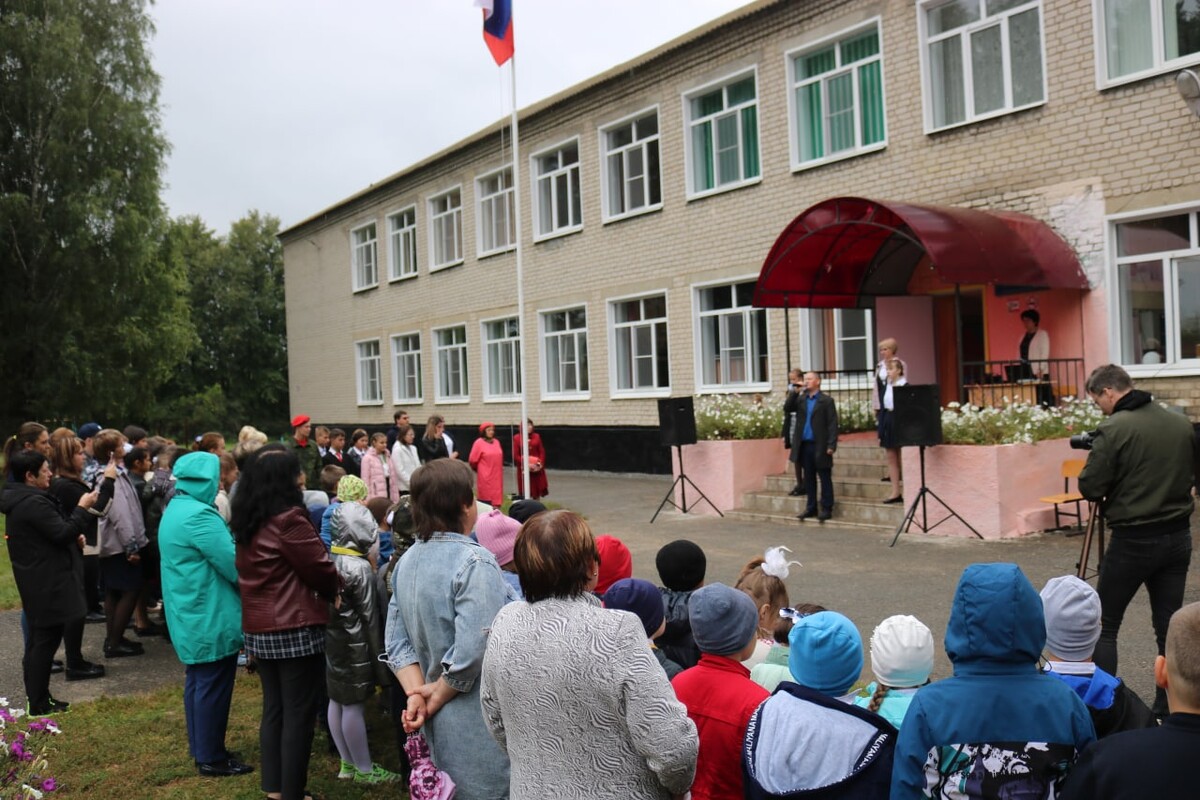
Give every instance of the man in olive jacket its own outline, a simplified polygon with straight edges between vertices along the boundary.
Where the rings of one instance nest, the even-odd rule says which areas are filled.
[[[1170,616],[1181,607],[1192,548],[1189,521],[1194,506],[1191,491],[1194,480],[1194,432],[1188,419],[1155,403],[1149,393],[1134,389],[1129,374],[1112,364],[1096,368],[1088,378],[1087,391],[1106,417],[1098,427],[1085,467],[1078,480],[1079,490],[1088,500],[1098,501],[1112,533],[1104,555],[1097,589],[1102,603],[1102,628],[1093,658],[1098,666],[1113,675],[1117,672],[1117,635],[1127,606],[1143,583],[1147,588],[1159,655],[1163,654]],[[1160,718],[1168,713],[1165,693],[1159,688],[1152,710]]]
[[[173,464],[176,492],[165,509],[159,529],[159,541],[164,612],[178,658],[186,665],[184,695],[185,715],[190,751],[202,776],[221,777],[249,773],[253,768],[234,759],[225,747],[225,735],[237,666],[237,655],[243,644],[241,610],[234,539],[214,504],[218,489],[220,468],[218,456],[205,452],[188,453]]]

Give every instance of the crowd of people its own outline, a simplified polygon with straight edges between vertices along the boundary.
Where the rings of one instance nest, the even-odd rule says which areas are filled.
[[[83,625],[102,597],[106,658],[134,656],[142,649],[125,634],[168,635],[185,670],[184,705],[188,749],[201,775],[222,778],[255,770],[226,747],[225,736],[238,660],[258,674],[262,689],[258,775],[267,798],[306,799],[314,732],[325,729],[341,760],[336,777],[371,786],[408,780],[413,797],[502,798],[1065,797],[1190,796],[1181,763],[1200,735],[1200,603],[1165,610],[1183,584],[1132,562],[1137,544],[1177,536],[1191,509],[1169,505],[1170,480],[1149,528],[1136,522],[1147,511],[1112,487],[1114,448],[1136,439],[1142,414],[1159,430],[1172,424],[1111,370],[1100,368],[1087,387],[1107,414],[1131,412],[1100,431],[1085,492],[1101,491],[1111,511],[1117,560],[1097,589],[1073,575],[1052,578],[1039,593],[1016,564],[975,563],[961,573],[941,640],[954,674],[933,681],[936,633],[910,614],[888,616],[864,644],[857,622],[814,601],[794,602],[786,582],[795,563],[784,546],[754,557],[727,583],[710,581],[705,550],[684,538],[665,544],[654,557],[658,583],[636,578],[632,552],[617,536],[595,536],[581,515],[522,497],[504,510],[488,462],[497,448],[494,425],[485,422],[464,461],[435,416],[420,439],[400,415],[390,433],[351,435],[352,457],[339,429],[313,431],[307,416],[293,418],[293,437],[268,445],[263,434],[244,428],[230,453],[219,433],[200,437],[192,451],[153,441],[140,430],[55,430],[27,422],[6,445],[6,481],[0,500],[27,630],[23,667],[30,714],[59,714],[68,709],[48,692],[53,655],[64,642],[68,680],[104,674],[78,652]],[[1154,674],[1163,696],[1152,710],[1105,663],[1122,615],[1103,599],[1113,581],[1149,583],[1161,648]],[[792,429],[815,502],[820,471],[819,398],[805,405]],[[399,743],[398,770],[382,767],[363,712],[382,690]],[[165,629],[149,619],[160,597]]]

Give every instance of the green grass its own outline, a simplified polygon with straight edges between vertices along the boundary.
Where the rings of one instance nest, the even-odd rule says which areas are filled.
[[[70,712],[56,719],[64,734],[53,739],[49,771],[57,780],[62,794],[100,800],[123,798],[263,798],[259,772],[231,778],[200,778],[188,754],[181,687],[169,687],[151,693],[72,704]],[[261,712],[260,680],[240,672],[235,686],[226,743],[256,769],[260,763],[258,728]],[[405,786],[370,788],[337,779],[339,757],[328,754],[325,734],[316,733],[309,769],[308,790],[328,800],[357,800],[371,796],[408,798]],[[391,722],[381,714],[374,699],[366,704],[372,759],[390,769],[398,770],[399,758]]]
[[[0,548],[0,610],[7,610],[20,608],[21,604],[19,595],[14,578],[7,546]],[[0,514],[0,537],[3,537],[5,530],[5,517]]]

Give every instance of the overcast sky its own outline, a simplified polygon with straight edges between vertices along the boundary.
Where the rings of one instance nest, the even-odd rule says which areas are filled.
[[[167,162],[165,200],[172,215],[196,214],[219,233],[252,208],[278,216],[286,227],[510,114],[507,70],[497,69],[481,39],[482,12],[466,0],[160,0],[150,9],[158,30],[152,43],[154,64],[162,79],[163,124],[172,149]],[[513,0],[519,106],[524,107],[650,49],[742,5],[748,0]]]

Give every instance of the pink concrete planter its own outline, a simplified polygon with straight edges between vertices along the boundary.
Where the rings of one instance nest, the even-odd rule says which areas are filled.
[[[1071,450],[1067,439],[1054,439],[1031,444],[994,445],[942,445],[926,449],[926,485],[987,539],[1017,537],[1053,527],[1053,506],[1039,502],[1038,498],[1062,492],[1061,464],[1065,459],[1086,458],[1086,453]],[[913,447],[902,450],[905,506],[912,502],[920,486],[919,450]],[[973,537],[970,531],[952,517],[931,531],[933,535]],[[947,513],[936,501],[928,500],[929,522],[934,523]],[[921,522],[920,507],[915,521]],[[1073,503],[1067,510],[1074,511]]]
[[[683,461],[687,476],[722,512],[741,507],[744,493],[764,489],[767,476],[788,471],[788,451],[783,446],[781,438],[751,440],[703,441],[683,448]],[[713,509],[703,500],[690,511],[697,514],[715,515]],[[686,499],[690,507],[699,497],[689,488]],[[679,476],[679,463],[673,451],[672,458],[674,476]],[[675,502],[682,505],[681,490],[676,488]]]

